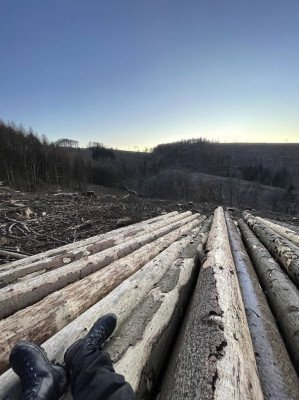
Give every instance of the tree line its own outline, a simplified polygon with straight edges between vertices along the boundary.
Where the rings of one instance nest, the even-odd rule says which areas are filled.
[[[71,175],[69,158],[65,150],[47,141],[46,137],[39,138],[30,128],[27,132],[21,125],[17,127],[14,123],[8,124],[0,120],[0,179],[6,182],[9,186],[17,188],[35,189],[43,183],[46,184],[61,183],[66,184],[70,179]]]
[[[61,139],[51,144],[44,135],[40,137],[31,129],[25,130],[23,126],[12,123],[6,124],[0,120],[0,180],[9,186],[24,190],[37,190],[50,185],[56,185],[60,187],[87,190],[93,184],[112,186],[120,185],[124,179],[136,178],[142,174],[144,160],[133,157],[128,164],[126,155],[121,152],[116,152],[112,149],[106,148],[103,144],[96,142],[90,143],[87,149],[78,149],[78,142],[70,139]]]

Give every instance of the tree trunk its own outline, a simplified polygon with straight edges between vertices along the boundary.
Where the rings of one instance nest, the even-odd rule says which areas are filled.
[[[260,379],[265,400],[266,399],[299,399],[299,383],[298,378],[290,359],[264,294],[262,290],[252,264],[243,244],[240,236],[237,232],[236,226],[228,213],[225,213],[230,242],[233,256],[241,289],[244,304],[248,323],[250,331]]]
[[[289,224],[285,222],[279,221],[269,219],[267,219],[271,222],[288,229],[288,230],[295,231],[295,233],[299,234],[299,226],[293,225],[294,224]]]
[[[112,263],[103,270],[98,271],[86,277],[85,278],[49,295],[39,302],[16,313],[0,322],[1,339],[0,340],[0,371],[4,371],[8,365],[8,354],[15,343],[22,339],[32,341],[38,344],[42,343],[77,317],[109,293],[123,281],[129,277],[162,251],[167,247],[194,228],[199,226],[200,222],[197,218],[192,221],[156,240],[150,243],[145,245],[140,249],[125,257]]]
[[[196,287],[184,325],[181,331],[163,381],[160,396],[162,400],[203,399],[252,399],[259,400],[263,398],[249,331],[235,268],[231,252],[222,208],[219,207],[215,212],[207,246],[207,258],[200,271]]]
[[[278,263],[274,261],[270,254],[244,222],[239,219],[238,224],[242,234],[243,239],[258,276],[260,283],[266,294],[272,311],[275,317],[285,342],[291,358],[295,366],[297,373],[299,372],[299,296],[298,290],[287,274],[282,269]]]
[[[198,218],[199,214],[195,214],[157,230],[130,240],[129,241],[87,257],[47,272],[41,275],[24,282],[18,282],[1,289],[0,294],[0,318],[6,317],[21,309],[31,305],[42,299],[51,293],[58,290],[103,268],[115,261],[124,257],[140,248],[144,245],[153,241],[169,233]]]
[[[127,322],[130,316],[134,316],[134,311],[138,304],[143,304],[148,294],[158,283],[165,275],[169,276],[170,267],[175,264],[183,252],[197,236],[198,228],[196,228],[191,232],[186,232],[187,235],[173,243],[131,276],[125,280],[105,297],[75,319],[47,340],[43,345],[50,359],[59,362],[63,362],[63,356],[65,351],[72,343],[85,335],[98,318],[108,312],[114,312],[117,316],[118,322],[116,331],[113,335],[114,338],[118,337],[119,328],[121,331],[125,326],[130,327]],[[19,381],[13,372],[10,370],[0,376],[0,399],[9,394],[12,398],[18,398],[20,389]],[[42,330],[43,326],[39,328]]]
[[[257,221],[258,220],[249,213],[243,212],[243,218],[255,233],[264,245],[276,259],[280,262],[297,285],[299,285],[299,250],[297,246],[282,237],[269,228]]]
[[[257,220],[265,225],[270,228],[281,236],[287,239],[294,244],[299,247],[299,234],[292,230],[284,228],[283,227],[268,220],[258,217],[256,217]]]
[[[192,215],[191,211],[176,215],[166,220],[159,221],[150,225],[141,223],[139,228],[134,228],[128,231],[120,232],[115,231],[114,235],[108,234],[105,236],[100,234],[97,241],[90,242],[82,241],[76,243],[76,247],[70,247],[64,246],[54,250],[56,255],[49,256],[45,253],[45,257],[37,260],[35,256],[26,259],[23,263],[17,262],[10,264],[9,269],[0,271],[0,285],[4,286],[15,281],[16,280],[34,272],[41,271],[41,273],[61,267],[83,258],[86,259],[86,257],[124,243],[143,235],[164,227],[168,226],[173,223]]]

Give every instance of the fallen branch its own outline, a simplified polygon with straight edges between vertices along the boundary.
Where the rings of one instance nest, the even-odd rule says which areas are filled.
[[[13,252],[4,250],[1,249],[0,251],[0,255],[11,258],[16,259],[21,259],[28,258],[28,255],[27,255],[20,253]]]

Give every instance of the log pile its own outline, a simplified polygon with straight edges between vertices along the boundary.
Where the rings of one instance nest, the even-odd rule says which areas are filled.
[[[184,331],[179,339],[164,379],[161,392],[161,399],[225,399],[262,399],[263,397],[248,327],[233,259],[230,248],[226,226],[222,209],[218,208],[215,213],[207,245],[207,258],[201,269]]]
[[[263,244],[276,259],[281,263],[287,272],[293,280],[298,286],[299,283],[299,248],[293,243],[281,236],[272,229],[262,223],[256,218],[250,214],[245,212],[243,215],[244,219],[258,237]]]
[[[76,340],[83,336],[98,318],[108,312],[116,313],[118,321],[116,329],[105,348],[111,354],[116,371],[124,375],[135,391],[137,399],[200,399],[299,399],[298,371],[299,349],[299,298],[297,284],[297,255],[296,232],[287,232],[288,237],[283,237],[265,222],[246,213],[243,220],[235,221],[219,206],[211,217],[195,214],[174,212],[74,243],[11,263],[0,268],[1,337],[0,342],[0,398],[18,399],[20,392],[18,380],[7,364],[10,348],[22,338],[43,345],[51,361],[62,362],[65,350]],[[263,237],[270,237],[278,249],[273,258],[263,245]],[[72,399],[68,391],[62,399]]]
[[[269,249],[277,258],[281,265],[274,259],[266,248],[243,221],[239,221],[239,226],[249,254],[254,264],[260,283],[266,294],[271,308],[295,366],[298,374],[299,372],[299,292],[287,266],[292,262],[294,252],[290,253],[290,261],[285,257],[279,256],[279,247],[276,251],[273,243],[283,243],[285,248],[288,243],[281,237],[280,237],[259,222],[254,223],[255,219],[245,212],[244,219],[248,221],[248,225],[252,226],[253,230],[259,234],[264,244],[269,245]],[[262,239],[265,238],[273,237],[273,241]],[[299,252],[298,248],[291,248],[295,252]],[[262,236],[260,232],[266,232]]]
[[[228,229],[232,252],[240,284],[244,306],[250,331],[260,379],[265,396],[275,393],[277,398],[296,398],[296,392],[298,395],[298,381],[288,353],[275,321],[269,305],[258,280],[263,284],[263,279],[264,273],[259,271],[258,264],[255,270],[249,256],[246,251],[236,227],[229,214],[225,214]],[[254,240],[254,235],[241,219],[239,222],[239,230],[250,240]],[[252,254],[252,261],[257,260],[256,256],[261,250],[261,245],[255,238],[255,251],[253,252],[248,248],[249,254]],[[266,290],[268,296],[275,293],[271,284]],[[289,299],[287,295],[287,304],[283,306],[287,309]],[[275,316],[279,315],[279,312],[274,312]],[[276,295],[278,294],[279,288],[277,288]],[[284,287],[285,295],[287,291]],[[290,350],[293,353],[291,345]]]

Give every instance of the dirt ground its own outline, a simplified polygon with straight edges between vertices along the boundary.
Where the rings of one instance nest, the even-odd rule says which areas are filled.
[[[84,194],[67,191],[61,191],[30,193],[20,192],[0,185],[0,264],[16,260],[23,255],[32,255],[40,252],[102,233],[165,213],[173,211],[190,211],[208,215],[213,212],[217,204],[176,202],[167,200],[147,199],[136,195],[126,190],[99,186],[95,188],[93,193],[88,192]],[[253,211],[257,215],[278,220],[299,226],[299,219],[292,216]],[[231,209],[234,218],[240,217],[242,210]]]

